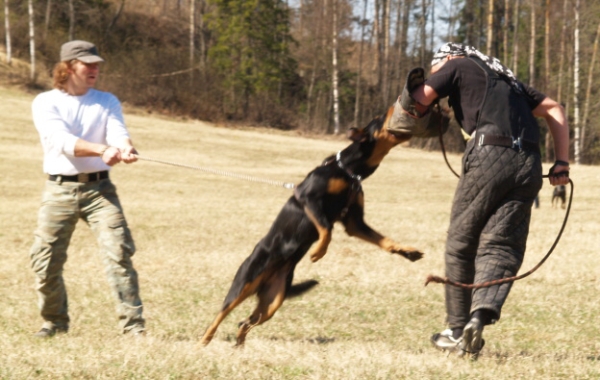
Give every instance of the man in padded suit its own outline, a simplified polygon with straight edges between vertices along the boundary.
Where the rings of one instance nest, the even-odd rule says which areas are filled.
[[[532,204],[542,185],[542,168],[539,147],[539,129],[535,116],[545,118],[553,138],[556,160],[550,171],[550,183],[555,186],[568,183],[569,131],[563,108],[555,101],[517,80],[512,72],[494,58],[486,56],[472,47],[448,42],[438,50],[433,59],[430,78],[410,92],[416,110],[426,114],[428,107],[438,99],[447,97],[460,126],[471,137],[467,144],[462,163],[463,169],[454,197],[445,251],[446,276],[451,280],[464,283],[479,283],[516,275],[523,261],[529,227]],[[484,326],[495,323],[500,317],[502,307],[509,293],[512,282],[491,287],[472,290],[446,285],[445,289],[447,320],[449,328],[432,336],[431,341],[438,349],[457,351],[459,356],[468,355],[475,360],[484,344],[482,337]]]

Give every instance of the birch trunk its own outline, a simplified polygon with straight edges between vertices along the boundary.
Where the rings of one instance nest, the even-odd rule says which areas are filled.
[[[373,27],[374,31],[375,44],[376,50],[376,58],[375,62],[376,66],[375,69],[377,73],[377,88],[381,88],[382,80],[382,48],[383,50],[382,41],[382,31],[383,29],[380,16],[381,0],[375,0],[375,4],[374,25]]]
[[[559,56],[560,56],[558,77],[557,92],[557,102],[562,103],[562,92],[563,77],[565,57],[566,44],[567,32],[567,12],[568,0],[564,0],[563,5],[563,22],[561,34],[560,51]]]
[[[546,0],[545,18],[544,47],[544,63],[545,67],[544,72],[544,85],[545,89],[544,92],[548,94],[550,87],[550,0]],[[551,140],[552,140],[550,130],[546,131],[545,142],[545,162],[551,162],[550,155],[552,147]]]
[[[390,88],[389,77],[390,41],[390,36],[391,0],[384,0],[383,9],[382,19],[383,29],[383,50],[382,73],[382,85],[381,89],[382,95],[382,104],[385,106],[388,102],[389,90]]]
[[[488,56],[492,56],[492,49],[494,30],[494,0],[489,0],[488,3],[487,29],[486,46],[486,53]]]
[[[509,14],[510,0],[505,0],[504,9],[504,18],[503,41],[503,62],[504,64],[508,64],[508,57],[509,41],[508,43],[509,35]]]
[[[33,0],[28,1],[29,25],[29,33],[30,55],[31,62],[30,69],[30,78],[32,82],[35,82],[35,51],[36,53],[35,44],[34,19]]]
[[[196,0],[190,0],[190,5],[189,26],[190,30],[189,31],[189,39],[190,37],[189,46],[189,55],[190,77],[190,86],[193,87],[194,73],[193,69],[194,65],[195,40],[195,4]]]
[[[401,32],[400,43],[401,60],[404,61],[407,55],[406,53],[408,45],[408,29],[410,25],[410,10],[414,0],[404,0],[404,6]]]
[[[358,68],[356,86],[355,108],[354,111],[354,127],[358,127],[360,112],[361,81],[362,71],[363,56],[364,46],[364,33],[366,21],[366,15],[368,3],[368,0],[364,0],[364,4],[362,17],[360,21],[361,28],[360,41],[359,53],[358,62]]]
[[[47,37],[47,33],[49,28],[50,18],[51,14],[52,0],[47,0],[45,16],[43,39],[45,41]]]
[[[69,30],[68,35],[69,41],[70,41],[74,40],[74,36],[75,18],[75,14],[73,0],[68,0],[69,12]]]
[[[333,19],[332,26],[332,66],[333,74],[332,72],[333,102],[334,133],[335,135],[339,134],[339,101],[338,78],[338,61],[337,56],[338,50],[337,21],[337,0],[332,0],[333,9],[332,12],[333,13],[332,18]]]
[[[518,71],[518,50],[519,46],[518,41],[519,17],[520,0],[515,0],[514,21],[513,44],[512,71],[516,74]]]
[[[574,159],[576,164],[580,164],[580,132],[581,124],[579,114],[579,18],[580,0],[576,0],[574,11],[575,13],[574,40],[574,59],[573,78],[574,94],[573,98],[574,116]]]
[[[454,2],[453,0],[449,0],[448,11],[448,26],[447,39],[446,37],[447,42],[453,42],[454,26],[454,11],[453,13],[454,7]]]
[[[11,35],[11,31],[9,19],[9,0],[4,0],[4,5],[5,25],[5,29],[6,37],[5,35],[6,51],[6,61],[8,65],[12,65],[12,52]]]
[[[200,47],[199,45],[200,55],[200,65],[202,72],[201,74],[204,75],[205,70],[206,54],[206,43],[204,29],[204,20],[205,4],[204,0],[201,0],[200,4],[199,15],[198,25],[199,33],[199,39]]]
[[[544,42],[544,92],[548,93],[550,88],[550,0],[546,0],[545,7],[545,19]]]
[[[589,69],[587,83],[586,93],[585,98],[581,132],[581,141],[580,148],[582,157],[585,156],[585,138],[588,121],[589,109],[593,79],[594,68],[596,59],[600,35],[600,25],[599,23],[597,30],[594,42],[592,56]]]
[[[536,0],[530,0],[530,17],[531,15],[530,22],[530,41],[529,64],[529,85],[534,87],[535,83],[535,59],[536,37],[535,10],[535,4]]]
[[[420,44],[421,44],[420,49],[420,66],[425,68],[425,60],[426,38],[426,17],[427,5],[426,0],[421,0],[421,14],[419,20]]]

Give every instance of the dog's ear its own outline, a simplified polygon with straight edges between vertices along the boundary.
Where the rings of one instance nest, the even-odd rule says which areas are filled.
[[[347,133],[347,137],[351,140],[355,142],[363,142],[368,136],[368,135],[364,128],[359,129],[353,127],[348,129]]]

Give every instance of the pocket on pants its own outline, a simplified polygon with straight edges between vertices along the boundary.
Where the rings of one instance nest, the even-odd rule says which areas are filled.
[[[122,219],[108,224],[108,228],[110,232],[111,245],[120,247],[119,251],[123,253],[124,255],[133,256],[136,250],[134,242],[127,224],[125,220]]]

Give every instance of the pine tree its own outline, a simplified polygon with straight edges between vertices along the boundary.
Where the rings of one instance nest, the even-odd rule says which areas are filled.
[[[265,98],[273,100],[281,97],[281,92],[284,85],[294,73],[295,63],[290,55],[289,46],[293,42],[289,30],[288,8],[281,0],[212,0],[214,11],[207,15],[208,23],[215,36],[215,41],[208,53],[212,63],[228,91],[229,111],[235,114],[242,110],[243,116],[247,116],[249,107],[255,99],[263,105]]]

